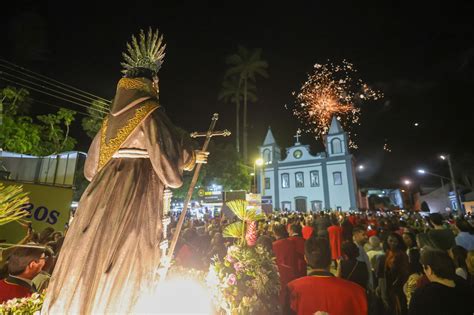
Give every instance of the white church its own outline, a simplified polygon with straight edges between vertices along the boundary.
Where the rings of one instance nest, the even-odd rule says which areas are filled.
[[[310,154],[309,145],[304,145],[299,142],[299,133],[295,136],[296,142],[293,146],[286,149],[286,158],[281,160],[281,151],[275,140],[270,128],[268,130],[260,151],[264,164],[257,174],[257,183],[258,191],[262,196],[262,203],[272,204],[273,209],[304,212],[324,210],[341,210],[346,211],[358,209],[357,186],[353,157],[349,151],[347,134],[342,128],[338,120],[334,117],[325,140],[326,152],[321,152],[315,155]]]

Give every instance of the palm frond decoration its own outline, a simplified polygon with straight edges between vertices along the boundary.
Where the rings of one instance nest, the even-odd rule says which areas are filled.
[[[245,222],[250,221],[257,221],[265,218],[263,214],[257,214],[255,209],[248,210],[248,202],[244,200],[235,200],[225,203],[239,219]]]
[[[224,233],[224,237],[229,237],[238,238],[240,244],[244,244],[246,240],[245,238],[246,234],[246,227],[247,223],[257,221],[265,218],[263,214],[257,214],[255,209],[248,209],[248,202],[244,200],[235,200],[225,203],[232,211],[241,221],[236,222],[231,224],[225,228]]]
[[[246,215],[247,217],[247,208],[248,204],[247,201],[243,200],[235,200],[225,203],[240,220],[245,221],[247,220]]]
[[[6,224],[10,222],[19,220],[30,214],[21,208],[24,204],[28,203],[29,199],[27,196],[28,193],[23,192],[22,186],[17,186],[13,185],[9,186],[5,186],[4,184],[0,183],[0,226]]]
[[[231,224],[226,227],[223,232],[223,236],[226,237],[237,238],[241,238],[242,236],[245,232],[245,225],[242,221],[238,221]]]
[[[122,73],[125,75],[131,70],[135,68],[145,68],[157,73],[160,69],[165,55],[164,51],[166,46],[163,41],[163,35],[160,36],[158,29],[154,32],[150,27],[147,34],[142,28],[137,39],[133,34],[131,43],[127,43],[127,51],[122,54],[124,60],[121,64],[123,68]]]

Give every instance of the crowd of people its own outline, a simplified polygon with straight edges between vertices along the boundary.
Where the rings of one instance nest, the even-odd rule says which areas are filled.
[[[355,213],[341,212],[324,212],[305,214],[298,213],[274,212],[258,223],[258,244],[262,245],[273,254],[279,271],[281,284],[280,303],[285,313],[310,314],[320,311],[335,314],[473,314],[474,306],[469,300],[474,297],[474,227],[470,216],[461,217],[445,216],[435,212],[426,217],[418,213],[400,212]],[[224,257],[228,246],[232,244],[232,240],[224,238],[222,234],[223,229],[231,220],[222,217],[209,220],[190,220],[179,245],[176,258],[177,263],[187,267],[206,269],[213,256]]]
[[[471,216],[455,217],[432,213],[426,218],[417,213],[399,212],[377,213],[321,212],[304,214],[300,213],[274,212],[258,222],[257,229],[258,236],[257,245],[262,246],[273,255],[279,272],[281,289],[279,299],[282,311],[289,314],[326,314],[474,314],[474,305],[470,299],[474,297],[474,229]],[[64,237],[62,233],[49,229],[39,233],[28,233],[28,243],[2,255],[9,257],[0,275],[0,303],[15,297],[23,297],[46,288]],[[206,271],[212,259],[218,258],[223,259],[233,240],[225,237],[223,230],[234,219],[221,217],[206,219],[188,219],[175,252],[175,265]],[[171,238],[176,222],[172,221],[169,231]]]

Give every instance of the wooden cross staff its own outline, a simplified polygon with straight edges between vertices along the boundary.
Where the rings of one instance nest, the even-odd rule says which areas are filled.
[[[163,273],[161,274],[160,281],[163,281],[166,277],[167,272],[169,268],[169,262],[171,262],[176,245],[186,214],[190,200],[191,200],[195,185],[196,185],[200,170],[202,165],[201,163],[197,163],[195,167],[194,174],[185,199],[182,211],[179,218],[174,235],[169,248],[166,261],[168,262],[167,266],[162,266],[165,268]],[[207,132],[194,132],[190,134],[192,138],[202,137],[206,137],[203,146],[201,150],[206,151],[211,138],[215,136],[228,136],[232,133],[228,130],[218,131],[214,131],[214,128],[218,119],[218,114],[214,112],[210,126]]]

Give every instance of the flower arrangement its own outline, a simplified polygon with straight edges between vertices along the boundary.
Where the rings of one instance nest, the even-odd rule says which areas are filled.
[[[280,288],[278,271],[272,255],[259,245],[255,245],[256,235],[255,221],[260,220],[264,216],[256,214],[255,210],[247,210],[247,201],[237,200],[226,203],[240,220],[227,226],[224,231],[224,236],[235,238],[235,244],[229,247],[226,257],[222,260],[214,258],[207,277],[207,283],[212,293],[215,305],[227,314],[275,314],[279,312],[278,296]]]
[[[30,297],[20,298],[22,299],[16,298],[12,299],[0,305],[0,314],[7,315],[17,315],[32,314],[36,315],[40,314],[40,311],[42,307],[45,295],[45,293],[33,293]]]

